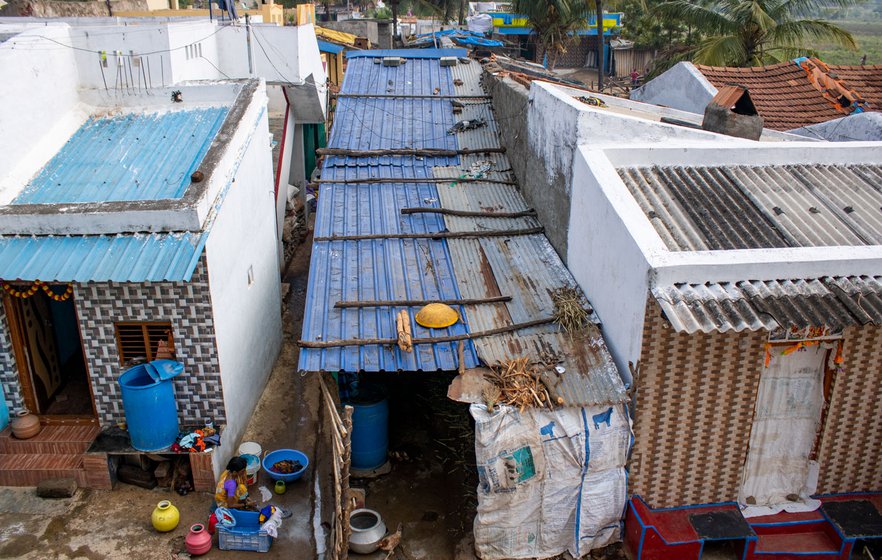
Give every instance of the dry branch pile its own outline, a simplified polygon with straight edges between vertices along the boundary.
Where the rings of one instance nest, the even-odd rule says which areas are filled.
[[[562,287],[555,290],[551,293],[551,297],[554,304],[554,312],[553,316],[556,322],[569,334],[573,334],[581,331],[587,328],[591,325],[589,312],[584,305],[584,299],[580,291],[571,287]]]
[[[506,361],[490,368],[492,372],[485,374],[485,378],[492,384],[482,392],[488,408],[491,412],[497,404],[517,407],[521,413],[526,407],[553,408],[555,404],[560,405],[564,404],[562,399],[553,399],[541,377],[546,366],[539,364],[529,364],[529,356]]]

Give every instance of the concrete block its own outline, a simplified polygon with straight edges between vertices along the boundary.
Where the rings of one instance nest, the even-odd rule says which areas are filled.
[[[76,491],[78,487],[76,480],[72,478],[58,478],[56,479],[48,479],[41,482],[37,485],[36,493],[38,497],[51,499],[68,498],[72,497]]]

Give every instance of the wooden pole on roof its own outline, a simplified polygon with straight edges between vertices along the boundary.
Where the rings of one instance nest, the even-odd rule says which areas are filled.
[[[595,0],[596,16],[596,27],[598,39],[597,43],[598,71],[598,92],[603,93],[604,73],[604,68],[605,64],[604,55],[603,15],[603,4],[602,0]]]

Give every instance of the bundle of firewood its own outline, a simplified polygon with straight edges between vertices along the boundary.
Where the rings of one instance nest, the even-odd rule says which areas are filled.
[[[545,364],[531,364],[528,356],[502,362],[490,368],[490,372],[485,374],[485,378],[491,383],[483,392],[483,396],[491,413],[496,405],[507,405],[517,407],[520,412],[529,407],[549,408],[553,409],[555,404],[563,404],[562,399],[553,399],[541,377]]]

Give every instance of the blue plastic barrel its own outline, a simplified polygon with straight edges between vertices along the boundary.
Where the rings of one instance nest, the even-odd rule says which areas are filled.
[[[137,450],[149,452],[162,450],[171,446],[176,440],[179,428],[178,415],[172,380],[155,380],[149,375],[145,365],[138,365],[128,370],[121,375],[118,381],[120,385],[127,426],[132,446]]]
[[[374,387],[368,389],[363,384],[359,396],[346,403],[353,406],[351,446],[351,468],[359,470],[370,470],[382,466],[386,461],[388,449],[388,400],[382,391]]]
[[[5,396],[3,392],[2,387],[0,387],[0,430],[4,429],[9,424],[10,420],[10,416],[8,406],[5,400]]]

